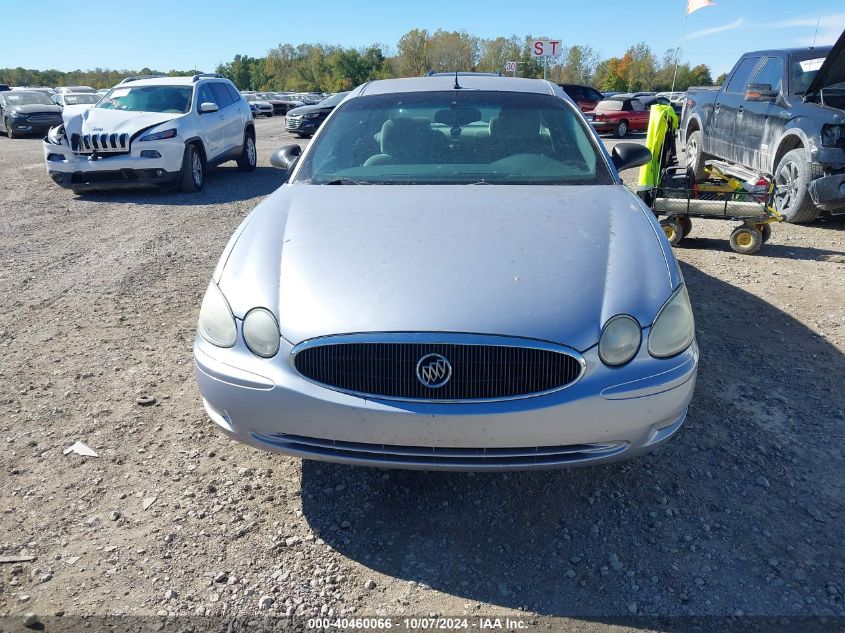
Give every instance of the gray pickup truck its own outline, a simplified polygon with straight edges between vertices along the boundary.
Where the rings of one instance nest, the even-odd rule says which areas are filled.
[[[832,47],[756,51],[743,55],[733,68],[723,86],[716,88],[689,88],[681,119],[679,136],[686,147],[686,163],[698,179],[705,177],[703,168],[706,160],[717,159],[775,178],[775,205],[790,223],[811,222],[821,210],[845,214],[845,32]]]

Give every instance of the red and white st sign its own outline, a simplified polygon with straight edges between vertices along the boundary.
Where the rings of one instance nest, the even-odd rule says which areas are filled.
[[[558,57],[561,53],[561,40],[553,39],[543,39],[539,40],[536,40],[532,43],[531,52],[534,57]]]

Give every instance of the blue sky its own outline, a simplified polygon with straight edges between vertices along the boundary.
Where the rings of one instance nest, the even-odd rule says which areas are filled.
[[[36,2],[3,2],[3,31],[0,40],[0,67],[76,69],[149,67],[161,70],[196,67],[208,71],[239,53],[261,56],[278,43],[325,42],[357,47],[379,42],[394,48],[401,34],[413,28],[465,30],[482,37],[518,34],[546,35],[562,39],[565,44],[590,44],[604,57],[623,54],[628,45],[645,40],[660,58],[665,50],[678,44],[687,0],[607,0],[601,1],[533,0],[529,2],[499,2],[495,0],[427,0],[421,3],[404,0],[315,0],[311,1],[153,0],[40,0]],[[820,17],[818,44],[832,43],[845,28],[845,3],[840,0],[717,0],[717,6],[699,10],[689,17],[683,58],[693,63],[708,63],[715,76],[730,69],[737,57],[748,49],[810,45]]]

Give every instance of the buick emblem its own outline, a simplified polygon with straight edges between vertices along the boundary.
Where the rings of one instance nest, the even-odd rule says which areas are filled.
[[[443,355],[432,353],[424,356],[418,361],[416,368],[416,375],[421,384],[430,388],[438,388],[443,386],[450,381],[452,371],[452,367],[449,361]]]

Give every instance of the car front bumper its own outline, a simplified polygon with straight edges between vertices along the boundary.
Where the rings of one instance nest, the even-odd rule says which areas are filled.
[[[301,133],[312,134],[316,132],[320,125],[319,120],[303,119],[295,119],[291,120],[288,116],[286,119],[285,126],[287,131],[297,133]]]
[[[845,213],[845,172],[832,174],[809,182],[808,190],[815,206],[822,210],[833,211],[839,213]]]
[[[170,185],[179,180],[185,146],[179,138],[162,141],[133,142],[129,153],[93,155],[79,154],[72,151],[64,139],[59,145],[44,140],[42,146],[48,173],[56,184],[65,188],[88,190],[140,188],[152,188]],[[158,152],[158,157],[141,157],[141,151]]]
[[[584,375],[571,386],[550,394],[501,402],[479,403],[428,403],[380,400],[344,394],[313,383],[300,376],[287,360],[292,347],[285,340],[275,359],[259,359],[244,349],[241,341],[230,349],[217,348],[198,337],[194,346],[195,374],[207,414],[227,436],[249,445],[302,458],[375,467],[432,470],[484,471],[553,468],[622,460],[647,452],[670,438],[682,426],[694,390],[699,354],[695,343],[674,359],[652,359],[643,348],[627,366],[609,369],[600,362],[595,347],[583,353],[587,366]]]

